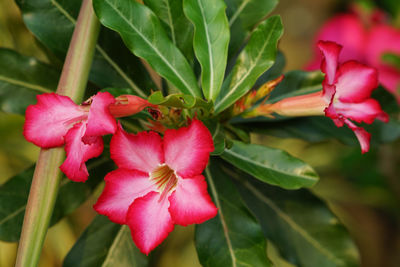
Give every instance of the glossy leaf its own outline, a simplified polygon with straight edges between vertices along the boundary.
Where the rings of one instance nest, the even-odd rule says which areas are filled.
[[[183,0],[183,6],[185,14],[195,27],[193,45],[195,54],[202,68],[201,76],[203,93],[206,99],[215,101],[220,91],[224,76],[227,60],[228,47],[230,36],[228,22],[225,13],[226,6],[223,0]]]
[[[49,65],[43,63],[34,58],[23,56],[14,51],[8,49],[0,48],[0,103],[1,111],[11,113],[24,114],[27,106],[36,102],[36,94],[51,92],[56,89],[60,73],[57,69]]]
[[[240,54],[233,70],[232,78],[231,78],[229,87],[224,87],[220,95],[217,99],[215,107],[215,112],[218,113],[224,110],[234,103],[251,89],[260,75],[269,69],[274,63],[277,51],[277,43],[281,36],[283,31],[281,20],[279,16],[274,16],[261,23],[252,34],[248,44]]]
[[[258,117],[249,120],[243,119],[239,120],[235,120],[235,123],[240,123],[241,128],[251,132],[275,136],[283,138],[296,138],[305,140],[314,143],[335,139],[346,145],[355,146],[360,146],[353,132],[348,127],[337,127],[330,118],[324,117],[309,117],[286,119],[274,121],[268,118],[262,117]],[[371,135],[371,145],[376,146],[380,144],[392,142],[400,138],[400,122],[392,118],[387,124],[380,121],[376,121],[370,125],[362,125]]]
[[[208,120],[203,122],[205,123],[205,124],[212,136],[214,145],[214,151],[210,153],[212,154],[210,155],[219,155],[224,152],[226,145],[227,147],[227,142],[225,139],[225,132],[224,128],[222,124],[217,122],[214,120]]]
[[[230,54],[235,54],[240,47],[247,36],[255,25],[262,20],[274,9],[278,2],[277,0],[225,0],[227,7],[226,13],[229,19],[229,25],[231,32]]]
[[[27,200],[30,186],[34,170],[33,167],[26,170],[15,176],[9,180],[0,187],[0,240],[8,242],[14,242],[18,241],[20,234],[21,229]]]
[[[120,37],[116,33],[102,27],[99,37],[89,79],[100,87],[129,87],[134,89],[139,96],[145,97],[147,92],[154,86],[151,81],[150,77],[138,58],[133,55],[124,45]],[[21,10],[24,22],[27,27],[36,37],[42,43],[60,59],[65,57],[68,47],[75,25],[81,3],[81,0],[71,0],[67,1],[59,0],[16,0],[17,3]]]
[[[148,99],[149,102],[156,105],[161,105],[170,107],[183,108],[189,109],[199,107],[197,108],[202,108],[207,111],[210,111],[212,108],[212,104],[209,102],[204,101],[202,98],[194,97],[190,95],[178,94],[172,94],[165,97],[164,97],[160,91],[159,91],[152,93]]]
[[[0,186],[0,240],[10,242],[17,242],[19,238],[22,226],[25,209],[33,174],[34,167],[32,167],[11,178],[4,184]],[[106,173],[111,170],[113,163],[109,160],[100,159],[91,160],[88,166],[90,177],[86,183],[75,183],[65,177],[61,182],[52,218],[50,224],[53,225],[62,218],[70,213],[81,205],[90,195],[95,188],[103,179]]]
[[[238,266],[272,266],[266,255],[266,243],[259,225],[257,221],[244,205],[237,191],[227,175],[222,171],[217,162],[212,161],[210,166],[206,170],[206,174],[209,185],[209,190],[219,211],[218,215],[214,218],[196,226],[196,234],[195,239],[199,260],[203,266],[221,267]]]
[[[133,242],[128,227],[113,223],[107,217],[98,215],[92,222],[78,240],[68,254],[64,260],[63,267],[96,267],[100,266],[105,267],[120,267],[131,266],[140,267],[148,265],[148,260],[146,256],[140,252]]]
[[[169,81],[183,93],[201,97],[200,89],[198,88],[196,79],[187,61],[180,51],[171,41],[168,37],[155,14],[147,7],[134,1],[128,0],[113,1],[111,0],[94,0],[93,2],[95,11],[100,20],[103,25],[116,31],[121,35],[128,48],[136,55],[146,60],[152,67],[158,73]]]
[[[176,45],[190,62],[193,58],[193,50],[192,45],[193,41],[193,27],[189,20],[185,16],[183,10],[183,0],[144,0],[143,2],[156,14],[165,27],[167,33],[172,42]]]
[[[314,185],[318,180],[318,176],[312,168],[302,161],[281,150],[254,144],[247,144],[237,141],[233,141],[233,146],[229,149],[225,149],[224,153],[221,156],[222,158],[238,168],[266,183],[279,186],[286,189],[297,189],[301,187],[309,187]]]
[[[267,238],[273,242],[279,250],[282,256],[297,266],[310,266],[331,267],[344,266],[348,267],[353,266],[359,266],[358,252],[347,231],[334,215],[322,201],[304,189],[293,191],[283,190],[277,187],[273,187],[251,178],[228,168],[228,172],[239,181],[238,187],[242,196],[251,210],[260,221],[264,232]]]

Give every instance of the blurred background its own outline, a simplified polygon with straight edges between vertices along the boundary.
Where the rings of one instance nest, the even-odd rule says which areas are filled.
[[[361,155],[358,147],[347,147],[335,141],[312,144],[296,139],[281,139],[274,137],[253,135],[252,138],[255,143],[260,143],[283,149],[305,161],[315,168],[322,179],[312,191],[326,201],[335,213],[348,228],[360,251],[363,266],[377,267],[382,266],[400,266],[400,141],[374,148],[366,155]],[[314,34],[326,20],[339,11],[345,10],[349,1],[327,0],[323,1],[315,0],[281,0],[274,13],[282,16],[284,27],[284,34],[279,46],[286,56],[287,64],[285,70],[301,69],[311,59],[312,53],[311,46]],[[33,164],[38,154],[38,149],[22,137],[23,116],[0,113],[0,184]],[[92,206],[97,196],[95,193],[84,205],[51,228],[48,233],[39,266],[61,266],[63,259],[79,236],[95,216]],[[26,56],[33,56],[45,62],[47,58],[34,38],[24,26],[19,10],[13,0],[0,0],[0,47],[11,48]],[[163,250],[154,266],[199,266],[193,242],[194,227],[178,227],[162,246]],[[14,266],[17,244],[0,242],[0,267]]]

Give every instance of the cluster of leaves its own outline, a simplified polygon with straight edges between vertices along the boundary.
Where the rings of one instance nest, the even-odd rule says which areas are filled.
[[[357,144],[353,134],[347,128],[336,128],[330,120],[325,118],[278,119],[258,118],[247,119],[226,117],[231,106],[253,88],[281,75],[285,58],[276,49],[283,30],[279,16],[266,17],[276,5],[278,0],[163,0],[144,0],[142,4],[129,0],[93,0],[94,9],[102,24],[89,79],[87,97],[104,87],[115,95],[129,93],[148,98],[153,104],[196,111],[210,129],[216,149],[205,172],[209,186],[209,191],[219,210],[217,217],[197,226],[195,240],[200,263],[205,266],[269,266],[273,264],[267,253],[267,243],[273,244],[285,260],[299,266],[357,266],[358,253],[347,232],[324,202],[305,189],[288,191],[314,185],[319,177],[312,168],[284,151],[250,143],[250,133],[260,133],[288,137],[302,138],[311,142],[318,142],[333,137],[347,144]],[[48,54],[51,64],[46,64],[7,49],[0,49],[0,107],[3,112],[23,114],[27,106],[36,102],[35,95],[56,89],[60,71],[59,66],[65,56],[80,7],[80,0],[61,1],[53,0],[17,0],[27,27],[40,42]],[[149,260],[141,254],[133,244],[126,227],[114,224],[102,217],[97,217],[79,239],[64,261],[64,266],[146,266]],[[18,241],[33,171],[32,167],[11,179],[0,187],[0,239],[9,242]],[[89,161],[90,179],[85,183],[74,183],[65,179],[61,186],[52,220],[52,225],[80,206],[93,192],[114,165],[106,156]],[[272,102],[290,96],[321,90],[321,74],[296,71],[287,74],[283,82],[278,85],[268,100]],[[400,135],[400,123],[393,121],[388,124],[374,123],[369,130],[374,134],[373,141],[377,143],[395,141]],[[161,89],[155,84],[141,59],[147,62],[162,79]],[[127,119],[123,122],[140,128],[136,118]],[[378,97],[393,99],[381,92]],[[151,89],[160,90],[150,95]]]

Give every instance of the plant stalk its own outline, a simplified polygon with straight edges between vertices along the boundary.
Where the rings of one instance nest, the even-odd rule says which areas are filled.
[[[63,148],[55,148],[51,149],[41,149],[35,170],[28,200],[17,254],[16,267],[30,267],[37,266],[40,256],[46,234],[53,211],[58,191],[61,175],[59,168],[65,158],[65,154]],[[60,94],[68,96],[75,102],[81,102],[86,86],[100,27],[100,23],[94,13],[91,0],[83,0],[78,18],[68,51],[56,92]]]

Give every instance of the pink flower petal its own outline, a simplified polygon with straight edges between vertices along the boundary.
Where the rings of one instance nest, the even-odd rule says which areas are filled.
[[[370,147],[370,143],[371,135],[362,128],[355,125],[350,121],[346,119],[345,118],[344,123],[351,129],[352,129],[356,136],[360,144],[361,148],[361,152],[364,153],[368,152]]]
[[[394,26],[380,24],[382,25],[377,25],[371,28],[368,38],[368,42],[366,42],[366,55],[368,64],[370,64],[377,67],[381,64],[385,64],[382,60],[382,55],[385,53],[389,53],[400,54],[400,30],[393,27]]]
[[[136,198],[142,197],[151,191],[157,190],[156,188],[149,179],[148,174],[142,172],[123,169],[118,169],[107,174],[105,178],[105,187],[93,208],[100,214],[108,216],[111,221],[121,224],[126,223],[126,215],[130,206]]]
[[[211,199],[207,191],[207,185],[204,176],[200,175],[193,178],[180,179],[176,188],[169,198],[170,204],[169,211],[174,222],[174,223],[185,226],[189,224],[193,224],[195,223],[199,224],[217,215],[218,211]]]
[[[108,92],[99,92],[92,98],[92,102],[90,106],[87,124],[87,128],[84,136],[100,136],[115,133],[117,127],[115,119],[111,114],[109,110],[109,105],[113,104],[115,101],[114,97]]]
[[[189,177],[193,177],[202,173],[208,162],[210,151],[211,153],[214,149],[212,137],[206,126],[198,120],[194,119],[188,127],[183,127],[177,130],[172,130],[170,129],[165,131],[164,139],[165,163],[172,169],[176,171],[178,175],[184,178]]]
[[[326,74],[325,78],[328,84],[332,85],[335,81],[336,75],[336,71],[338,64],[338,59],[342,46],[339,45],[333,42],[325,41],[319,41],[318,43],[318,47],[323,55],[323,60],[321,64],[321,68],[322,72]]]
[[[364,122],[370,124],[377,118],[385,122],[389,121],[388,120],[388,115],[384,112],[382,110],[378,101],[374,99],[370,98],[360,103],[352,103],[340,102],[334,103],[335,112],[345,117],[360,123],[360,122]]]
[[[369,34],[368,42],[366,42],[366,55],[368,64],[369,64],[377,68],[379,73],[379,82],[389,91],[395,94],[400,102],[400,93],[397,91],[400,85],[400,71],[394,67],[388,64],[382,60],[382,56],[386,53],[391,53],[395,54],[400,55],[400,30],[388,25],[377,25],[372,27]]]
[[[340,66],[337,73],[336,94],[336,98],[343,102],[349,102],[353,103],[360,102],[370,97],[372,92],[378,85],[378,75],[375,69],[362,64],[355,61],[347,61]]]
[[[343,62],[349,60],[353,60],[364,61],[364,46],[366,43],[367,33],[361,21],[356,14],[339,14],[327,21],[321,28],[316,36],[314,44],[321,40],[330,41],[335,42],[343,46],[342,52],[339,58],[339,62]],[[314,70],[319,69],[322,61],[322,56],[318,48],[316,46],[314,50],[315,59],[305,68],[308,70]]]
[[[25,116],[26,116],[23,134],[27,140],[42,148],[48,148],[62,146],[64,143],[64,137],[73,124],[87,118],[86,117],[86,113],[68,97],[52,93],[48,94],[37,95],[37,104],[28,106]]]
[[[137,198],[129,208],[126,219],[127,224],[130,228],[133,240],[142,253],[146,254],[146,255],[163,241],[174,228],[174,225],[168,210],[169,204],[167,198],[163,198],[160,202],[160,194],[155,192],[150,192],[145,197]]]
[[[111,157],[120,168],[124,168],[132,170],[137,170],[148,173],[152,171],[160,164],[164,162],[164,158],[162,146],[162,139],[156,132],[141,132],[136,135],[127,133],[122,129],[121,125],[119,125],[115,135],[111,138],[110,149]]]
[[[66,159],[60,167],[61,171],[70,179],[77,182],[82,182],[86,181],[88,176],[88,172],[85,163],[87,160],[98,156],[102,154],[103,148],[103,141],[101,137],[97,137],[93,140],[91,144],[86,144],[82,141],[82,137],[86,129],[86,123],[79,123],[74,125],[74,127],[69,130],[65,137],[65,142]]]
[[[399,71],[392,67],[384,66],[379,66],[378,68],[379,76],[379,80],[382,85],[397,98],[398,103],[400,104],[400,71]]]

